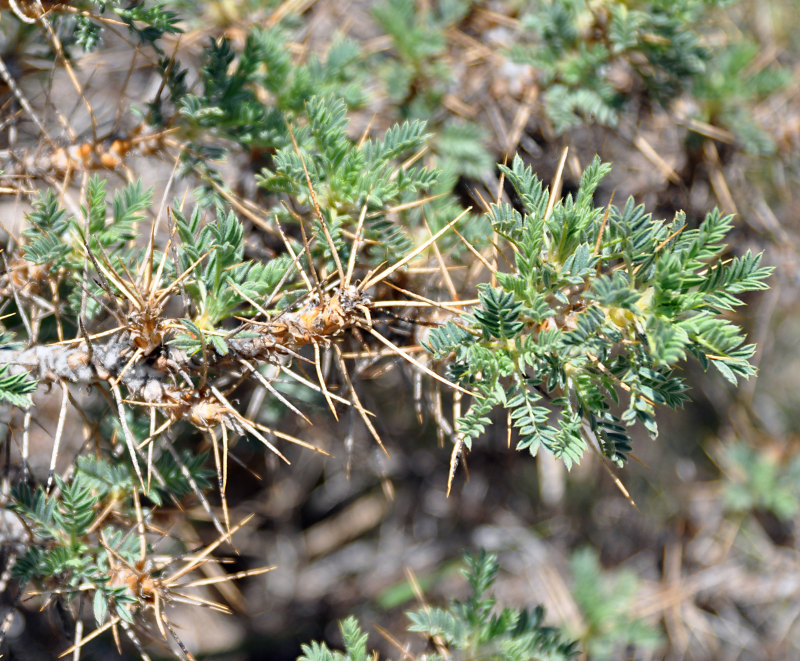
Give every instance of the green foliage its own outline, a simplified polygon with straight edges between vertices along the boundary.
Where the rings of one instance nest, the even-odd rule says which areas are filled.
[[[100,15],[111,14],[116,15],[115,21],[124,24],[130,33],[136,36],[141,44],[150,46],[157,52],[162,52],[158,42],[165,34],[177,34],[182,32],[178,15],[167,7],[167,3],[142,1],[133,4],[119,0],[86,0],[76,3],[85,13],[77,15],[70,26],[72,30],[67,36],[86,52],[95,51],[103,42],[103,23],[91,14],[92,10],[98,11]]]
[[[379,75],[383,80],[388,94],[397,107],[398,116],[402,119],[426,120],[432,128],[431,151],[435,154],[437,166],[452,175],[478,177],[493,167],[492,158],[486,148],[486,135],[481,127],[473,123],[449,118],[441,112],[442,103],[452,84],[453,74],[447,55],[447,30],[457,25],[469,12],[473,3],[469,0],[449,0],[428,5],[422,10],[411,0],[390,0],[375,5],[373,15],[392,43],[392,51],[377,58]]]
[[[59,477],[55,482],[61,492],[60,505],[54,512],[54,522],[60,529],[68,534],[72,540],[85,535],[94,518],[93,507],[95,503],[89,488],[82,484],[82,480],[77,478],[67,485]]]
[[[57,269],[65,265],[65,258],[70,252],[69,246],[63,242],[63,235],[69,226],[70,222],[64,210],[60,208],[54,192],[50,188],[41,194],[28,218],[31,227],[25,230],[23,234],[28,240],[22,252],[27,260],[37,264],[50,264]]]
[[[31,534],[31,542],[14,567],[14,575],[23,582],[38,581],[58,589],[58,597],[68,602],[87,593],[92,599],[94,614],[99,627],[106,618],[110,609],[128,623],[133,624],[132,608],[138,606],[140,595],[134,593],[132,584],[118,579],[119,571],[130,573],[140,560],[139,537],[131,534],[125,521],[135,520],[136,514],[132,495],[140,488],[129,465],[98,457],[82,456],[76,461],[74,478],[68,483],[59,476],[55,477],[56,493],[48,494],[42,486],[33,489],[23,481],[12,490],[9,508],[21,517]],[[152,466],[159,485],[141,494],[157,505],[162,505],[164,496],[175,501],[194,490],[189,480],[203,488],[208,488],[210,472],[205,467],[206,455],[185,452],[180,465],[169,455],[164,455]],[[118,517],[99,528],[98,513],[108,514],[113,507]]]
[[[37,386],[37,381],[32,378],[27,372],[22,372],[15,374],[9,374],[10,365],[2,365],[0,368],[0,401],[9,403],[20,408],[28,408],[31,404],[30,393],[36,392]]]
[[[186,333],[175,340],[191,354],[201,350],[208,339],[223,355],[227,353],[221,337],[212,333],[204,337],[200,331],[212,331],[235,313],[253,314],[252,302],[261,299],[281,281],[291,262],[286,256],[279,257],[267,263],[258,263],[244,260],[244,233],[242,224],[232,212],[226,213],[217,209],[215,221],[203,223],[204,210],[198,205],[188,217],[176,210],[172,210],[182,245],[177,261],[181,272],[174,277],[189,273],[184,283],[184,288],[195,308],[194,320],[181,320],[188,332],[189,346]],[[242,305],[248,309],[242,312]]]
[[[458,429],[468,447],[490,422],[489,414],[496,405],[505,408],[519,434],[518,447],[535,455],[542,445],[569,466],[578,462],[586,446],[585,432],[596,439],[606,457],[622,465],[632,447],[625,425],[640,421],[654,437],[658,433],[653,411],[656,405],[679,406],[686,398],[684,381],[675,371],[676,364],[692,355],[706,368],[711,364],[731,383],[755,373],[748,361],[755,347],[745,344],[741,330],[721,315],[739,304],[742,292],[763,289],[771,268],[761,266],[761,256],[749,253],[726,261],[721,260],[732,218],[711,211],[697,229],[688,229],[682,213],[670,221],[656,221],[630,198],[623,208],[594,206],[594,192],[611,167],[597,159],[584,171],[577,194],[556,201],[547,217],[549,193],[519,158],[503,170],[521,200],[521,212],[505,203],[493,206],[488,214],[495,230],[514,252],[514,269],[496,274],[498,286],[478,285],[479,304],[457,325],[450,323],[430,333],[427,347],[439,360],[447,357],[449,377],[477,393]],[[628,407],[617,413],[620,395],[627,395]]]
[[[582,612],[585,627],[579,638],[590,658],[600,661],[610,661],[630,655],[632,649],[643,652],[656,650],[662,642],[662,635],[656,626],[637,617],[634,599],[638,586],[638,580],[634,572],[624,571],[610,572],[603,570],[594,551],[589,548],[573,553],[570,562],[574,583],[573,595]]]
[[[252,149],[277,149],[291,144],[286,124],[304,112],[306,101],[314,95],[324,96],[334,93],[352,106],[361,105],[364,101],[359,71],[356,65],[360,57],[359,49],[353,42],[345,40],[334,41],[324,59],[314,56],[305,64],[295,64],[290,57],[286,33],[279,28],[265,30],[255,29],[249,31],[241,53],[235,53],[228,38],[213,39],[204,53],[204,63],[200,72],[202,94],[189,93],[183,83],[185,69],[172,76],[181,76],[170,89],[170,106],[179,113],[178,122],[192,142],[184,159],[187,167],[204,167],[206,158],[220,159],[226,153],[222,144],[210,142],[209,138],[215,137]],[[162,123],[167,112],[162,102],[153,106],[152,117]]]
[[[68,346],[68,377],[54,373],[63,366],[42,358],[37,378],[66,388],[72,379],[103,394],[92,433],[93,454],[77,457],[70,478],[54,476],[55,489],[16,484],[9,504],[31,535],[14,574],[66,602],[87,594],[98,625],[114,617],[138,625],[149,603],[136,585],[149,548],[130,522],[153,520],[157,509],[195,493],[222,534],[205,494],[216,478],[222,500],[227,444],[234,435],[298,440],[276,429],[288,395],[347,402],[368,421],[347,371],[327,392],[328,367],[316,357],[320,388],[280,385],[273,373],[311,360],[302,346],[280,346],[279,335],[319,351],[354,327],[376,336],[366,292],[343,314],[324,307],[364,276],[409,254],[423,237],[461,215],[465,178],[485,179],[495,166],[483,126],[452,117],[443,107],[456,79],[449,37],[481,9],[469,0],[388,0],[375,6],[373,14],[389,45],[366,57],[355,43],[337,38],[325,53],[296,62],[287,26],[248,29],[239,48],[228,37],[212,38],[201,52],[199,72],[161,51],[160,37],[180,31],[178,18],[164,3],[75,2],[76,13],[59,18],[65,46],[100,47],[104,25],[85,8],[113,15],[156,54],[163,84],[141,114],[178,146],[184,169],[206,185],[171,213],[169,248],[142,251],[140,222],[163,215],[153,207],[153,193],[137,181],[111,192],[105,178],[85,176],[77,203],[49,188],[38,194],[19,250],[51,286],[52,302],[34,293],[11,311],[36,311],[27,346],[50,357]],[[512,262],[475,287],[478,304],[430,332],[425,345],[452,381],[475,394],[455,429],[468,450],[502,410],[520,449],[536,455],[543,447],[572,467],[591,443],[619,466],[632,454],[631,426],[638,421],[655,437],[655,406],[680,406],[688,397],[679,364],[691,356],[735,384],[756,372],[749,362],[754,350],[728,314],[742,304],[741,295],[768,287],[760,253],[726,254],[725,241],[733,220],[713,210],[695,227],[679,211],[672,220],[655,219],[630,198],[621,206],[598,206],[594,197],[611,167],[597,158],[585,170],[577,192],[556,200],[520,157],[499,169],[514,192],[514,204],[498,201],[483,216],[463,215],[458,232],[480,249],[497,236],[497,258]],[[700,37],[710,0],[556,1],[527,3],[514,59],[533,66],[547,117],[558,135],[589,119],[612,127],[633,101],[669,103],[687,89],[701,101],[698,119],[726,127],[753,153],[771,153],[775,146],[743,109],[786,85],[786,72],[770,67],[753,73],[759,49],[736,43],[711,62]],[[495,556],[466,557],[471,596],[448,607],[410,611],[411,630],[433,640],[437,651],[424,659],[565,659],[577,656],[577,644],[544,623],[544,610],[499,609],[489,593],[499,570]],[[627,645],[652,649],[660,638],[631,610],[636,581],[628,574],[607,575],[591,553],[573,557],[576,593],[587,627],[580,635],[591,658],[619,658]],[[796,461],[785,471],[770,459],[736,448],[731,455],[737,480],[726,488],[729,507],[737,511],[764,509],[786,519],[798,513]],[[401,120],[381,135],[352,131],[349,110],[365,105],[376,73],[394,107],[389,121]],[[215,163],[237,148],[258,171],[259,199],[242,205],[227,188]],[[344,653],[315,642],[303,647],[303,661],[367,661],[367,636],[352,617],[341,623]],[[0,365],[0,401],[28,410],[38,383],[19,366]],[[255,371],[270,394],[262,410],[249,421],[238,409]],[[231,202],[263,231],[263,260],[246,258],[247,226],[227,207]],[[190,423],[213,443],[216,474],[208,468],[210,453],[197,451]],[[235,343],[255,338],[268,347],[249,363]],[[439,245],[450,260],[459,261],[455,235],[446,234]],[[309,325],[319,320],[336,331],[310,339]],[[2,353],[22,352],[0,328]],[[334,278],[348,262],[355,268],[344,283]],[[138,463],[148,452],[146,485]],[[45,345],[57,333],[63,344]]]
[[[85,225],[73,220],[74,228],[88,243],[93,252],[104,250],[117,253],[124,249],[125,245],[137,236],[136,225],[144,219],[146,211],[151,207],[153,199],[153,189],[144,189],[140,181],[132,183],[115,193],[112,202],[112,214],[108,215],[106,190],[107,182],[97,177],[92,177],[89,181],[86,194],[87,204],[80,206]]]
[[[500,661],[559,661],[578,657],[577,642],[566,639],[561,631],[555,628],[544,626],[544,609],[539,605],[533,610],[506,608],[497,613],[495,599],[488,594],[496,578],[499,567],[496,556],[482,551],[478,556],[465,555],[466,568],[462,571],[473,591],[468,601],[454,601],[447,609],[427,607],[406,613],[410,621],[409,631],[423,635],[436,641],[437,653],[418,657],[430,661],[457,658],[466,660],[493,659]],[[346,652],[331,651],[324,643],[315,642],[303,646],[303,654],[298,661],[365,661],[369,658],[366,647],[367,635],[362,632],[355,618],[349,617],[340,624]]]
[[[75,43],[82,47],[84,51],[89,52],[96,50],[102,43],[102,29],[98,24],[86,16],[80,16],[76,18],[76,26],[74,35]]]
[[[383,63],[387,87],[391,98],[397,102],[407,104],[412,116],[419,116],[418,112],[413,111],[438,106],[445,91],[449,70],[441,56],[445,54],[446,43],[444,31],[463,17],[469,9],[469,2],[457,1],[437,3],[420,12],[412,0],[389,0],[373,8],[373,15],[385,32],[391,37],[395,51],[395,57]]]
[[[98,501],[78,477],[69,485],[56,475],[56,484],[61,496],[48,497],[42,487],[33,490],[22,482],[12,493],[12,502],[10,508],[26,520],[40,543],[31,545],[14,569],[15,574],[23,580],[60,576],[63,584],[73,590],[84,583],[93,581],[101,573],[97,565],[96,550],[92,550],[84,538],[95,516],[95,507]],[[75,596],[67,590],[68,598]]]
[[[122,2],[116,2],[111,3],[101,0],[101,4],[105,7],[112,5],[112,9],[128,27],[131,32],[137,35],[143,44],[149,44],[159,50],[155,42],[165,34],[176,34],[182,31],[178,26],[179,18],[175,13],[165,8],[165,3],[158,2],[148,6],[144,3],[140,3],[130,6],[122,6]],[[143,28],[138,24],[144,24]]]
[[[692,93],[699,105],[697,115],[702,121],[731,130],[741,148],[753,154],[770,155],[775,153],[776,146],[772,137],[752,116],[751,109],[771,95],[786,87],[792,80],[792,72],[776,63],[765,67],[758,61],[762,51],[758,45],[746,39],[731,44],[717,52],[704,75],[696,80]]]
[[[52,189],[40,194],[27,218],[31,226],[22,233],[27,240],[23,248],[23,256],[32,263],[46,265],[49,273],[81,273],[85,268],[87,249],[94,257],[93,265],[104,264],[119,272],[125,272],[123,264],[129,264],[134,255],[141,253],[128,245],[137,235],[137,224],[142,221],[152,204],[153,191],[143,187],[140,181],[131,183],[116,192],[111,202],[111,213],[109,213],[105,180],[95,177],[90,178],[86,190],[86,202],[80,206],[82,218],[69,217],[59,204]],[[85,285],[90,293],[86,309],[86,319],[92,319],[100,310],[99,299],[102,295],[101,281],[108,288],[119,294],[117,283],[109,281],[101,272]],[[77,278],[65,278],[66,296],[74,313],[81,309],[84,284]]]
[[[277,151],[272,168],[265,168],[257,179],[260,186],[270,191],[287,194],[302,208],[313,235],[325,236],[319,218],[315,212],[318,207],[341,261],[347,263],[351,243],[342,236],[344,228],[355,232],[360,217],[364,214],[362,235],[370,242],[374,242],[373,255],[364,255],[365,265],[371,257],[378,263],[405,253],[413,246],[403,219],[410,217],[406,211],[394,212],[392,208],[401,202],[417,198],[421,192],[436,184],[438,173],[422,166],[396,164],[399,159],[420,150],[428,137],[424,122],[405,122],[388,130],[382,138],[366,140],[359,144],[347,135],[347,109],[342,99],[315,97],[306,104],[307,124],[294,131],[299,148],[289,145]],[[310,250],[313,257],[326,259],[329,271],[334,269],[329,244],[318,239]],[[282,224],[296,224],[298,216],[283,205],[276,205],[273,210]],[[317,200],[312,199],[308,180]]]
[[[463,572],[473,590],[470,598],[465,602],[454,601],[448,609],[424,608],[407,614],[412,623],[408,630],[443,639],[447,652],[460,654],[466,659],[494,658],[505,661],[518,661],[529,660],[552,661],[575,658],[578,654],[577,643],[566,639],[558,629],[543,626],[544,610],[540,605],[532,611],[507,608],[495,613],[495,600],[488,593],[494,583],[499,567],[496,556],[482,552],[477,556],[465,555],[467,567]],[[436,654],[430,659],[440,659]],[[447,653],[442,658],[449,658]]]
[[[316,641],[302,646],[303,655],[297,661],[365,661],[376,657],[368,654],[366,644],[368,635],[362,631],[355,617],[351,616],[340,622],[339,626],[343,641],[345,651],[341,652],[329,649],[325,644]]]
[[[430,133],[427,145],[432,161],[441,172],[437,184],[430,189],[432,199],[424,208],[424,216],[433,231],[437,231],[464,210],[455,194],[456,187],[462,177],[481,178],[494,167],[494,160],[487,146],[487,131],[478,124],[443,112],[442,104],[447,94],[454,92],[453,84],[457,77],[447,50],[448,39],[447,31],[458,26],[468,15],[474,3],[469,0],[448,0],[419,7],[415,0],[388,0],[373,7],[373,16],[391,42],[391,49],[376,55],[374,59],[375,68],[389,98],[393,101],[395,116],[400,120],[424,120]],[[476,246],[484,246],[490,229],[477,214],[469,214],[462,225],[465,238]],[[463,244],[453,236],[444,236],[441,246],[456,258],[465,252]],[[413,228],[422,222],[421,213],[413,211],[408,214],[407,225]]]
[[[754,449],[742,443],[736,443],[724,449],[724,474],[723,493],[724,501],[728,509],[734,512],[745,513],[755,510],[770,512],[776,517],[787,522],[793,520],[800,509],[800,457],[794,456],[788,461],[782,461],[779,456]]]
[[[720,3],[697,0],[620,2],[609,0],[591,4],[578,0],[559,0],[549,2],[537,1],[527,3],[519,42],[510,48],[510,56],[514,61],[532,65],[543,89],[545,112],[557,133],[563,133],[570,128],[587,121],[613,126],[618,122],[620,110],[632,96],[629,90],[619,89],[615,82],[628,76],[635,78],[655,101],[667,105],[704,70],[709,57],[708,50],[701,45],[701,25],[709,6]]]
[[[212,471],[207,466],[208,452],[192,453],[187,450],[178,454],[179,462],[171,454],[163,453],[153,464],[153,471],[157,478],[142,495],[159,507],[168,499],[176,501],[193,492],[192,482],[200,488],[208,488],[211,484]],[[114,462],[104,457],[81,456],[76,460],[77,474],[85,485],[91,489],[92,495],[101,502],[106,499],[117,501],[123,500],[131,494],[138,484],[130,465],[126,463]]]
[[[310,198],[306,168],[323,215],[342,259],[348,259],[340,234],[342,228],[354,227],[366,204],[364,238],[381,247],[375,259],[406,252],[412,243],[403,227],[419,216],[410,211],[401,212],[401,222],[388,212],[393,206],[418,198],[420,191],[433,187],[439,177],[432,169],[411,165],[399,167],[396,162],[420,150],[428,137],[424,123],[415,120],[389,129],[383,138],[357,142],[348,135],[347,109],[364,103],[359,49],[350,41],[338,39],[331,45],[325,58],[312,57],[306,64],[295,64],[290,57],[285,33],[280,29],[250,30],[241,53],[236,53],[227,39],[214,40],[205,52],[205,61],[200,73],[202,93],[188,93],[184,82],[186,72],[171,63],[162,63],[170,93],[168,101],[151,104],[150,121],[165,126],[169,116],[190,142],[182,157],[186,168],[204,176],[215,190],[223,186],[211,163],[224,157],[228,145],[235,144],[253,150],[261,150],[267,163],[258,179],[260,186],[274,196],[281,193],[288,195],[317,232],[321,229]],[[282,223],[295,224],[298,216],[276,201],[273,211]],[[315,257],[330,252],[328,244],[317,240]],[[204,202],[223,203],[216,191]],[[467,130],[467,143],[476,136],[475,131]],[[465,162],[466,151],[454,157]]]

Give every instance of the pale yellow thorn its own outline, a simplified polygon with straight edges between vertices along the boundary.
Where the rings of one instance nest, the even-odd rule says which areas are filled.
[[[557,171],[550,188],[550,194],[544,216],[544,220],[548,219],[554,207],[556,200],[560,193],[563,172],[569,149],[569,147],[565,146],[562,152]]]
[[[456,390],[472,396],[479,396],[478,394],[464,388],[455,383],[450,381],[436,373],[409,354],[402,350],[385,338],[379,333],[371,328],[364,328],[377,339],[403,358],[417,367],[433,378]]]
[[[360,285],[359,289],[363,291],[376,284],[398,269],[413,259],[427,248],[432,243],[449,230],[471,210],[471,207],[466,209],[453,220],[411,252],[403,258],[377,275],[372,276],[370,279]]]

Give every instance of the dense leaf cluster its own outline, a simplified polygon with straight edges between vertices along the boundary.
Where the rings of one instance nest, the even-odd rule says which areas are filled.
[[[605,456],[622,465],[632,448],[627,426],[639,420],[654,437],[658,433],[653,407],[663,404],[676,408],[686,399],[684,380],[675,370],[676,363],[692,356],[706,368],[712,365],[731,383],[755,373],[749,361],[755,346],[745,343],[741,329],[723,315],[741,303],[741,293],[765,288],[771,268],[761,266],[761,256],[750,253],[723,260],[724,240],[733,218],[711,211],[696,229],[689,229],[682,212],[669,221],[655,220],[630,198],[623,208],[595,206],[594,192],[611,167],[597,159],[584,171],[577,194],[556,200],[521,159],[516,158],[510,168],[502,168],[520,200],[521,212],[508,203],[493,205],[489,215],[502,249],[514,254],[509,270],[494,273],[497,285],[479,284],[479,305],[458,323],[450,322],[430,333],[427,346],[436,358],[447,360],[449,377],[477,393],[458,429],[468,446],[491,423],[490,412],[497,406],[504,408],[519,436],[517,447],[536,454],[542,446],[570,466],[579,461],[589,438],[596,438]],[[626,395],[627,407],[619,409],[620,393]]]
[[[68,603],[85,595],[91,597],[98,626],[103,623],[110,609],[128,623],[133,623],[133,609],[138,603],[138,597],[124,580],[118,580],[120,572],[129,571],[141,561],[139,539],[134,535],[126,534],[115,519],[119,515],[135,519],[134,492],[139,486],[129,465],[113,461],[107,457],[79,457],[76,463],[74,475],[69,483],[56,475],[52,494],[40,486],[34,489],[23,481],[13,488],[9,508],[24,520],[32,538],[25,552],[17,560],[12,572],[25,584],[34,581],[50,590],[56,590],[61,598]],[[185,454],[177,461],[164,454],[152,468],[158,484],[141,494],[154,505],[162,505],[165,499],[177,499],[191,491],[190,481],[207,487],[209,471],[204,466],[206,456]],[[103,522],[113,507],[115,518]]]
[[[709,57],[708,49],[703,46],[698,24],[704,17],[710,3],[699,0],[620,2],[601,2],[590,5],[580,0],[561,0],[557,2],[530,2],[523,18],[521,40],[510,49],[510,56],[518,62],[532,65],[546,90],[544,97],[545,111],[558,134],[588,120],[607,125],[617,125],[622,107],[632,96],[629,89],[620,89],[620,81],[630,77],[643,87],[654,101],[668,104],[688,85],[703,74]]]

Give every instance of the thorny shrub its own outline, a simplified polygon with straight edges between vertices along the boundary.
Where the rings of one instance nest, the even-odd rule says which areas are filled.
[[[4,256],[0,395],[21,465],[3,504],[16,520],[7,566],[23,594],[41,594],[74,618],[74,655],[104,630],[129,640],[146,660],[152,637],[166,640],[178,658],[192,658],[168,617],[173,602],[230,610],[190,589],[268,572],[268,567],[193,579],[247,521],[231,522],[226,496],[229,461],[236,461],[235,440],[244,437],[285,461],[288,443],[326,454],[300,433],[262,420],[243,403],[259,388],[284,407],[287,419],[308,420],[297,391],[324,400],[333,418],[352,408],[381,448],[388,451],[358,392],[357,359],[379,353],[398,358],[427,386],[419,400],[451,445],[449,489],[460,461],[503,409],[510,442],[534,456],[546,451],[572,467],[589,448],[621,467],[632,453],[631,426],[638,422],[656,437],[655,406],[679,406],[688,397],[678,366],[689,357],[733,382],[752,375],[753,346],[728,316],[745,292],[763,289],[770,271],[753,252],[728,257],[725,242],[733,218],[712,209],[698,225],[681,213],[659,220],[630,198],[620,206],[596,201],[595,194],[612,167],[597,158],[586,167],[575,192],[561,195],[566,150],[550,187],[517,155],[498,169],[507,186],[480,212],[464,207],[453,191],[461,176],[480,177],[493,167],[478,123],[454,121],[440,110],[450,94],[446,34],[474,9],[472,2],[444,2],[417,14],[412,0],[389,0],[373,9],[392,46],[372,61],[348,40],[337,40],[324,55],[296,63],[278,17],[236,39],[213,38],[194,61],[179,49],[180,18],[166,3],[0,1],[16,64],[0,66],[15,115],[3,120],[34,140],[9,139],[3,191],[31,201],[23,232],[8,241]],[[598,3],[592,10],[567,0],[532,4],[520,25],[529,29],[506,55],[537,68],[549,127],[557,134],[590,118],[613,126],[627,99],[609,73],[622,67],[653,101],[664,102],[689,84],[713,100],[714,82],[700,80],[708,55],[690,25],[704,3]],[[455,648],[477,659],[484,649],[502,649],[497,658],[569,658],[576,647],[541,625],[542,611],[493,613],[494,602],[484,596],[498,570],[494,558],[483,556],[470,561],[471,601],[410,614],[414,630],[428,634],[443,659]],[[79,75],[80,52],[101,49],[111,39],[129,43],[161,80],[154,92],[104,135]],[[18,65],[35,52],[65,72],[89,123],[81,136],[53,104],[35,105]],[[159,511],[196,497],[217,530],[217,538],[192,552],[159,554]],[[31,396],[39,390],[61,399],[47,476],[29,471],[29,435],[40,414]],[[353,135],[350,111],[368,102],[364,86],[373,65],[396,109],[397,125]],[[347,657],[316,644],[305,648],[305,659],[368,658],[359,626],[350,619],[342,625]],[[55,472],[72,407],[83,419],[81,451],[66,473]],[[225,181],[222,158],[248,152],[257,175],[248,179],[249,200]],[[151,158],[175,164],[160,200],[136,175]],[[447,257],[483,266],[483,276],[456,283],[448,270]],[[405,336],[387,330],[396,308],[428,324]],[[169,190],[183,176],[198,185],[190,197],[171,200]],[[264,236],[259,258],[248,247],[248,231]],[[92,603],[94,630],[85,634],[84,603]],[[435,273],[442,286],[414,277],[414,269]],[[442,412],[442,395],[452,399],[452,417]]]

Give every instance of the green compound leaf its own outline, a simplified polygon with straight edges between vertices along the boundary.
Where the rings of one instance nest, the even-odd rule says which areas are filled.
[[[756,372],[749,361],[754,351],[738,326],[719,315],[740,304],[742,292],[764,289],[772,268],[761,266],[761,255],[750,253],[723,261],[726,237],[733,219],[712,210],[696,229],[688,229],[683,214],[659,222],[629,198],[623,208],[596,206],[594,196],[611,167],[595,158],[583,174],[578,192],[556,201],[547,220],[548,191],[518,156],[504,171],[519,200],[519,209],[505,203],[491,207],[487,214],[504,247],[514,254],[514,266],[495,274],[496,286],[478,284],[478,304],[459,319],[431,331],[424,346],[436,359],[446,361],[448,377],[480,393],[456,424],[467,449],[490,426],[495,408],[505,409],[505,418],[518,436],[516,448],[535,455],[543,447],[570,467],[579,462],[590,441],[597,444],[602,454],[621,465],[633,450],[627,426],[640,421],[652,436],[657,434],[655,406],[679,407],[686,399],[686,385],[675,367],[688,357],[697,358],[705,369],[712,364],[731,384]]]

